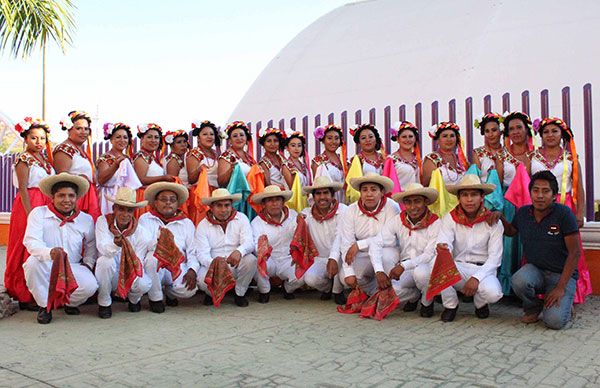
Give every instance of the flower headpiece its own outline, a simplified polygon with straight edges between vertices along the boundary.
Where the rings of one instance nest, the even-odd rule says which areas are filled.
[[[558,126],[561,130],[567,142],[569,142],[572,137],[573,139],[573,134],[572,130],[565,121],[559,118],[553,117],[548,117],[541,120],[537,119],[533,122],[533,126],[536,132],[537,132],[541,135],[541,130],[546,126],[550,124],[554,124]]]
[[[157,130],[162,136],[162,129],[158,124],[152,123],[148,123],[148,124],[137,125],[138,132],[138,136],[141,135],[145,134],[148,130]]]
[[[26,137],[27,133],[32,127],[37,128],[41,128],[48,133],[50,133],[49,126],[46,122],[39,118],[34,119],[31,117],[25,117],[23,120],[15,125],[15,130],[19,133],[21,137]]]
[[[122,129],[126,130],[129,134],[129,136],[131,136],[130,131],[130,126],[121,122],[116,122],[118,123],[105,123],[103,126],[103,130],[104,138],[105,140],[109,140],[114,133],[115,132],[120,129]]]
[[[339,133],[341,140],[343,144],[343,129],[338,126],[334,124],[328,124],[327,126],[323,127],[324,126],[319,126],[314,129],[313,133],[315,138],[320,141],[323,141],[325,137],[325,134],[330,131],[335,131]]]
[[[460,136],[460,128],[456,123],[452,122],[442,122],[436,125],[435,124],[430,128],[434,131],[433,132],[429,131],[429,135],[432,139],[436,140],[438,139],[441,132],[448,129],[452,130],[456,133],[459,138]]]
[[[91,117],[84,111],[76,111],[78,110],[69,112],[68,117],[65,118],[60,121],[60,125],[62,130],[66,130],[71,129],[73,125],[72,124],[79,119],[84,119],[90,123],[91,125]]]
[[[275,135],[279,135],[283,140],[287,137],[286,132],[278,128],[274,128],[270,127],[265,129],[262,133],[259,133],[259,138],[260,140],[264,140],[267,136],[275,134]]]
[[[487,122],[494,121],[498,123],[502,130],[503,128],[504,116],[497,113],[491,112],[486,114],[482,114],[480,118],[474,120],[474,127],[477,128],[483,128]]]
[[[412,130],[415,134],[417,137],[418,133],[418,129],[413,123],[406,121],[399,121],[395,123],[390,127],[390,134],[391,140],[396,141],[400,133],[405,130]]]
[[[357,127],[351,128],[349,130],[350,135],[354,137],[356,135],[362,131],[362,130],[369,129],[373,131],[374,132],[378,132],[374,125],[370,124],[363,124],[359,125]]]
[[[175,138],[179,137],[183,137],[188,138],[188,136],[187,132],[181,129],[173,131],[167,131],[165,134],[164,139],[167,144],[172,145],[174,142]]]
[[[225,131],[228,137],[234,129],[240,128],[243,129],[249,134],[250,134],[250,130],[246,123],[242,121],[235,121],[229,124],[228,124],[225,130]]]

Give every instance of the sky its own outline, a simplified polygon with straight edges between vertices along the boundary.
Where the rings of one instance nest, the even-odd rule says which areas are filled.
[[[58,128],[58,123],[70,110],[85,110],[95,119],[92,128],[100,128],[104,122],[125,122],[132,126],[147,122],[156,122],[167,130],[179,128],[188,129],[192,120],[210,120],[222,125],[262,70],[291,39],[321,16],[352,0],[184,0],[172,1],[150,0],[74,0],[77,8],[74,12],[76,26],[72,44],[64,55],[54,42],[48,47],[47,70],[46,119],[53,128]],[[26,59],[14,58],[7,53],[0,54],[0,111],[16,122],[27,116],[41,116],[42,63],[40,51]],[[62,136],[54,131],[53,138]]]

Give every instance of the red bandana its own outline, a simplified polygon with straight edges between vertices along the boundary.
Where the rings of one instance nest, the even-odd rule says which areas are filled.
[[[348,296],[346,305],[342,306],[337,306],[337,310],[339,313],[348,314],[360,313],[364,303],[368,298],[367,294],[362,291],[358,286],[352,290]]]
[[[74,221],[80,213],[80,210],[76,208],[70,216],[66,216],[57,211],[52,202],[48,205],[48,209],[54,214],[61,220],[59,227],[61,227],[70,222],[74,222]]]
[[[117,285],[117,293],[121,298],[126,298],[136,278],[143,276],[143,268],[141,262],[127,237],[132,236],[137,227],[137,219],[134,217],[128,227],[122,232],[118,230],[115,224],[115,215],[111,213],[106,215],[106,219],[109,229],[114,236],[123,236],[122,241],[119,273]]]
[[[166,268],[171,274],[173,280],[177,279],[181,273],[181,264],[185,259],[185,255],[180,251],[175,242],[173,233],[165,227],[159,227],[159,235],[155,251],[154,256],[158,261],[157,271],[162,268]]]
[[[175,215],[169,218],[166,218],[158,213],[155,209],[151,208],[150,207],[149,213],[153,215],[158,218],[166,225],[171,222],[173,222],[179,220],[186,219],[187,217],[184,213],[179,210],[175,213]]]
[[[290,254],[292,258],[292,262],[296,264],[295,275],[297,279],[301,279],[305,272],[311,267],[314,262],[314,258],[317,257],[319,253],[312,238],[307,224],[302,215],[298,215],[297,220],[297,225],[290,247]]]
[[[363,303],[360,313],[360,318],[373,318],[380,321],[386,317],[390,313],[397,308],[400,303],[399,299],[395,292],[393,287],[389,287],[383,290],[379,290]]]
[[[437,220],[438,220],[438,216],[430,212],[427,207],[425,216],[421,220],[415,224],[411,223],[408,218],[408,214],[404,210],[400,215],[402,223],[409,231],[409,236],[411,236],[413,230],[418,230],[427,228]]]
[[[490,213],[490,211],[483,206],[485,205],[482,204],[475,219],[471,221],[468,218],[460,205],[453,209],[450,213],[454,221],[458,224],[466,226],[472,228],[476,224],[483,222],[485,222]]]
[[[260,213],[258,213],[259,217],[269,225],[280,226],[286,221],[289,216],[289,210],[286,205],[285,207],[284,205],[283,210],[284,216],[280,223],[272,219],[268,214],[264,208],[263,209]]]
[[[233,209],[229,217],[224,221],[220,221],[215,218],[213,213],[209,210],[206,215],[206,218],[208,222],[214,225],[222,226],[221,227],[225,233],[226,229],[226,228],[229,222],[234,219],[237,214],[237,210]]]
[[[365,208],[362,202],[363,201],[359,199],[357,202],[359,208],[362,213],[368,217],[369,217],[373,218],[377,220],[376,216],[379,214],[384,207],[387,201],[387,197],[383,196],[378,206],[374,211],[370,211],[366,209]]]
[[[204,280],[205,283],[213,300],[214,307],[219,307],[222,300],[228,291],[235,287],[236,281],[228,264],[225,258],[214,258],[209,267]]]
[[[59,254],[51,253],[52,263],[48,296],[46,310],[49,312],[54,309],[58,308],[69,303],[71,294],[78,288],[78,284],[71,269],[70,263],[68,259],[68,255],[62,250]]]
[[[268,237],[265,235],[261,235],[258,240],[257,255],[257,265],[258,273],[264,278],[268,278],[267,267],[267,261],[270,257],[273,249],[268,240]]]
[[[330,208],[329,212],[325,214],[324,215],[320,213],[315,205],[312,206],[311,211],[313,218],[320,223],[333,218],[336,214],[339,207],[339,202],[335,199],[334,199]]]

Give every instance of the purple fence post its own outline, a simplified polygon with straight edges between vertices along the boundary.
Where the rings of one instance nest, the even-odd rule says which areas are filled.
[[[362,123],[362,112],[361,110],[357,110],[355,113],[355,126],[361,125]],[[356,143],[355,144],[355,153],[359,153],[360,151],[360,145]]]
[[[274,122],[272,119],[268,121],[267,124],[267,128],[273,128],[273,124]]]
[[[302,119],[302,133],[306,135],[308,131],[309,124],[309,120],[308,116],[304,116]]]
[[[456,122],[456,101],[455,99],[451,99],[449,102],[449,120],[452,122]]]
[[[510,109],[510,95],[507,91],[507,93],[504,93],[502,97],[502,112],[500,112],[501,114],[508,111],[509,113]]]
[[[330,113],[328,116],[327,121],[328,125],[332,125],[335,124],[335,117],[334,113]]]
[[[290,118],[290,128],[292,131],[296,131],[296,119],[294,116],[291,120]]]
[[[592,87],[590,83],[583,86],[584,108],[584,120],[585,152],[585,171],[586,180],[585,184],[586,190],[586,217],[588,221],[595,221],[594,206],[594,166],[593,159],[594,151],[593,147],[594,141],[593,120],[592,91]]]
[[[484,113],[488,113],[491,112],[491,95],[486,95],[484,98]]]
[[[345,145],[346,143],[346,148],[347,152],[349,152],[348,145],[348,134],[347,136],[348,124],[347,111],[343,111],[340,116],[340,123],[342,130],[343,141]]]
[[[406,107],[404,104],[399,107],[399,121],[406,121]]]
[[[466,146],[467,150],[466,151],[467,155],[465,155],[470,162],[471,158],[473,149],[473,101],[472,97],[468,97],[465,101],[465,109],[466,131]]]
[[[431,125],[437,125],[439,122],[438,101],[434,101],[431,105]],[[432,140],[432,149],[437,149],[437,142],[436,140]]]
[[[369,111],[369,123],[372,125],[376,126],[376,110],[375,108],[371,108]]]
[[[258,161],[260,161],[262,157],[262,148],[263,148],[260,144],[259,140],[260,136],[260,131],[261,127],[259,126],[262,124],[259,120],[256,125],[256,129],[255,134],[256,141],[254,142],[256,147],[256,151],[255,153],[257,162]],[[249,129],[251,130],[251,123],[247,123]]]
[[[314,119],[314,126],[315,128],[321,126],[321,115],[319,114],[317,114]],[[315,155],[319,155],[321,152],[321,146],[320,141],[319,141],[315,139]]]
[[[422,104],[418,102],[415,106],[415,120],[414,124],[421,132],[423,134],[425,133],[422,124]],[[422,135],[420,136],[419,137],[419,146],[422,152],[423,150],[423,135]]]
[[[530,102],[529,91],[526,90],[521,93],[521,106],[522,111],[528,115],[530,115]]]
[[[570,89],[568,86],[563,88],[561,92],[562,96],[562,118],[567,124],[570,128],[571,119],[570,121],[571,114],[570,116]]]
[[[384,139],[386,151],[390,154],[392,153],[391,148],[390,130],[391,126],[391,108],[389,105],[384,108],[384,135],[385,139]]]
[[[543,89],[540,94],[541,102],[541,114],[542,118],[544,118],[548,117],[549,113],[549,98],[548,89]]]

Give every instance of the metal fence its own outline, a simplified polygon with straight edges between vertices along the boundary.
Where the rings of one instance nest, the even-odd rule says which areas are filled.
[[[378,112],[376,108],[351,112],[345,111],[338,114],[330,113],[323,117],[319,114],[311,117],[305,116],[298,118],[281,119],[276,122],[272,119],[249,124],[258,140],[258,135],[261,129],[275,126],[281,129],[301,130],[308,142],[308,149],[317,154],[321,152],[320,143],[310,134],[316,126],[336,123],[344,129],[344,140],[348,138],[348,127],[365,122],[378,126],[377,119],[381,118],[384,145],[387,150],[392,149],[389,131],[393,122],[399,120],[410,120],[419,128],[423,129],[438,123],[440,115],[445,113],[445,108],[437,101],[433,101],[427,110],[422,102],[409,107],[405,105],[383,107],[383,112]],[[586,216],[587,220],[594,220],[594,167],[593,163],[594,147],[592,91],[592,84],[583,85],[583,101],[575,106],[583,106],[583,111],[574,114],[583,125],[584,149],[579,151],[585,172]],[[495,110],[502,112],[514,110],[520,110],[530,114],[534,106],[543,118],[552,115],[561,117],[570,125],[572,118],[571,87],[564,87],[561,91],[562,112],[550,112],[550,95],[546,88],[539,93],[539,99],[531,95],[529,91],[524,91],[516,98],[517,104],[509,93],[502,94],[501,103]],[[451,98],[447,104],[448,120],[457,122],[464,131],[468,158],[471,157],[474,141],[473,123],[475,118],[474,111],[474,98],[468,96],[463,103]],[[0,156],[0,212],[10,212],[16,191],[12,184],[12,164],[15,155]],[[93,160],[109,149],[110,145],[108,141],[93,143]],[[486,95],[482,100],[484,113],[492,112],[492,95]],[[423,117],[425,109],[431,113],[430,123],[426,123]],[[422,129],[422,135],[418,138],[422,151],[426,131]],[[256,154],[260,159],[262,148],[257,146]],[[457,117],[457,111],[465,112],[463,117]],[[134,151],[138,146],[138,139],[134,140]],[[348,155],[353,155],[352,149],[348,149]],[[409,109],[412,113],[409,118]]]

